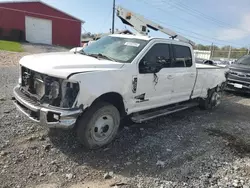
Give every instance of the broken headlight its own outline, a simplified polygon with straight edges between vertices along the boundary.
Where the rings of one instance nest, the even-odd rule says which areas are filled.
[[[66,108],[71,108],[74,103],[79,91],[79,85],[78,83],[74,83],[66,81],[65,80],[62,84],[62,88],[61,86],[62,91],[62,95],[61,102],[60,106]]]
[[[60,92],[60,83],[57,81],[53,81],[50,85],[50,89],[48,97],[50,99],[55,99],[59,96]]]
[[[67,108],[71,108],[73,105],[75,101],[79,91],[79,84],[77,83],[69,82],[68,80],[64,80],[59,78],[49,77],[47,77],[46,80],[46,94],[44,95],[42,103],[46,103],[53,106],[58,107]]]
[[[35,73],[33,77],[33,82],[32,86],[34,86],[30,88],[33,92],[39,96],[40,99],[43,95],[44,97],[45,91],[45,85],[43,79],[41,75],[37,73]]]

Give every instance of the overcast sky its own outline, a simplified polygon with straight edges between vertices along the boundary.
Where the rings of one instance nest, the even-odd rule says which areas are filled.
[[[183,35],[198,43],[209,44],[213,43],[217,45],[231,45],[237,47],[250,45],[250,0],[210,0],[208,1],[194,0],[117,0],[117,5],[121,5],[154,21],[155,21],[164,26],[174,30],[178,33]],[[108,32],[111,27],[112,9],[112,0],[42,0],[51,5],[87,22],[83,26],[84,30],[92,33],[103,32]],[[115,28],[124,29],[125,27],[117,17]],[[151,32],[151,36],[165,37],[167,36],[157,32]],[[0,0],[1,1],[9,1],[7,0]]]

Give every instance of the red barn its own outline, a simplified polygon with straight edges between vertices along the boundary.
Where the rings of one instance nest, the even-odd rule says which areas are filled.
[[[48,44],[52,45],[71,46],[80,46],[81,36],[81,24],[85,22],[83,21],[40,1],[16,1],[12,2],[0,2],[0,29],[5,30],[13,30],[13,29],[22,31],[24,35],[24,39],[29,42],[34,43]]]

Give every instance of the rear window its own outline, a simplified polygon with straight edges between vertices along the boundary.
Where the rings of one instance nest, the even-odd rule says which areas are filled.
[[[173,67],[191,67],[192,65],[192,57],[191,52],[189,47],[185,46],[177,45],[173,45],[173,49],[175,54],[175,58]]]

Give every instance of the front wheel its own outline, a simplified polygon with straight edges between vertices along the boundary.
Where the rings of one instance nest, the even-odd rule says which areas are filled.
[[[203,99],[200,99],[200,103],[199,105],[201,109],[207,110],[211,110],[219,106],[221,102],[221,93],[220,91],[216,91],[216,89],[215,89],[208,91],[208,95],[207,98]]]
[[[78,139],[86,148],[91,149],[96,149],[108,144],[109,143],[114,139],[118,131],[118,130],[120,123],[120,114],[116,107],[109,103],[103,102],[97,102],[90,107],[79,119],[76,124],[77,128],[76,130]]]

